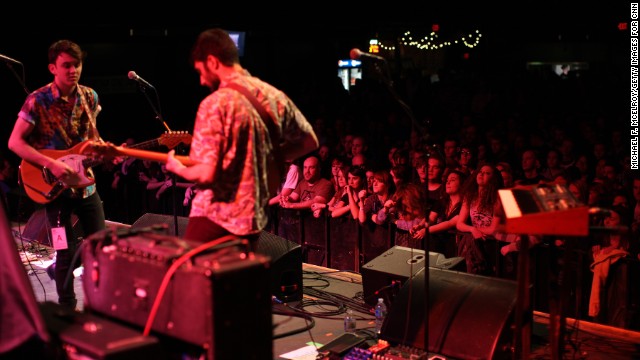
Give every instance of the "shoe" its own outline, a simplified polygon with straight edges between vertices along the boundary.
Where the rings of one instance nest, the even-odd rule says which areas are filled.
[[[55,281],[55,263],[52,264],[46,268],[46,272],[50,279]]]

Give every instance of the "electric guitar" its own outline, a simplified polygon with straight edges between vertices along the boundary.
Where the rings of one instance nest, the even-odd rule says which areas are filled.
[[[75,170],[76,174],[64,179],[58,179],[46,168],[23,160],[20,165],[20,182],[29,198],[35,202],[42,204],[46,204],[57,198],[67,188],[81,189],[96,183],[90,168],[100,164],[105,160],[86,155],[93,146],[94,141],[88,140],[77,144],[68,150],[57,150],[45,149],[39,150],[42,154],[63,162]],[[171,150],[180,144],[190,145],[192,136],[186,132],[167,132],[159,138],[121,148],[130,150],[156,148],[163,145]]]

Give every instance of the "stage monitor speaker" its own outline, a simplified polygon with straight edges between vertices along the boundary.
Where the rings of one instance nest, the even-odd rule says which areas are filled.
[[[424,268],[426,258],[424,250],[410,248],[399,246],[394,246],[366,264],[361,269],[363,288],[364,301],[368,304],[374,306],[379,297],[383,297],[390,304],[401,286],[413,275],[414,275]],[[460,266],[464,266],[464,259],[460,257],[445,258],[442,254],[434,252],[429,252],[429,266],[435,268],[451,270],[459,270]]]
[[[185,233],[188,222],[188,217],[184,217],[180,216],[177,217],[178,229],[178,234],[175,233],[175,220],[173,215],[156,214],[152,213],[147,213],[143,215],[130,226],[134,230],[159,224],[164,224],[168,225],[168,229],[167,234],[182,237]]]
[[[433,268],[429,268],[429,303],[426,307],[425,268],[405,283],[390,308],[381,331],[381,338],[392,343],[396,343],[458,359],[502,359],[512,358],[511,350],[513,337],[514,310],[516,302],[517,285],[515,281]],[[428,334],[425,334],[426,310],[428,307]],[[424,346],[426,336],[429,340],[428,349]]]
[[[283,302],[298,301],[302,299],[302,248],[300,245],[266,231],[262,231],[259,237],[256,251],[260,254],[270,257],[272,294]]]

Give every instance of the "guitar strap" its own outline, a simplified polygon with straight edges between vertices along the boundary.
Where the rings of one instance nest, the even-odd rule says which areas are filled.
[[[260,115],[263,122],[267,127],[271,140],[274,159],[277,166],[283,166],[284,160],[280,147],[280,130],[278,126],[277,120],[272,117],[260,103],[256,97],[246,88],[236,83],[230,83],[226,86],[241,93],[249,100]],[[276,191],[280,184],[281,171],[278,171],[277,179],[270,179],[269,187],[270,192]],[[273,192],[271,196],[276,195]],[[276,180],[277,180],[277,184],[275,184]],[[271,181],[275,182],[271,183]]]
[[[84,110],[87,114],[89,118],[90,125],[89,134],[89,139],[94,140],[99,142],[103,142],[102,138],[101,138],[97,129],[97,116],[101,110],[101,107],[98,103],[95,113],[88,108],[86,98],[84,92],[78,86],[78,91],[80,98],[80,103]]]

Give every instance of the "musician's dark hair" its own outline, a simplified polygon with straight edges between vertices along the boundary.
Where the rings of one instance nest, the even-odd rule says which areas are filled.
[[[220,62],[226,66],[231,66],[239,62],[239,53],[236,45],[229,35],[225,30],[218,28],[212,28],[204,31],[200,33],[191,51],[191,59],[192,63],[206,61],[208,55],[214,55]]]
[[[85,57],[86,57],[86,53],[81,49],[79,45],[69,40],[58,40],[51,45],[48,50],[48,58],[49,64],[55,64],[58,57],[61,53],[65,53],[72,57],[81,63],[83,62]]]

